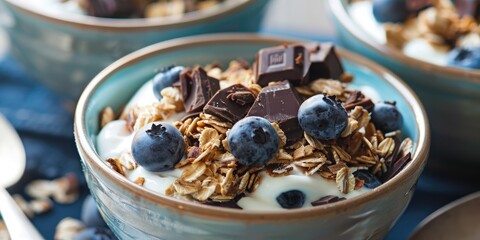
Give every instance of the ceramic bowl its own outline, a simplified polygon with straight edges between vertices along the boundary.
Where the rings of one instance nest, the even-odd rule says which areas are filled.
[[[351,18],[347,10],[348,5],[352,0],[329,0],[329,4],[333,14],[342,46],[380,63],[398,75],[409,84],[418,95],[424,104],[428,114],[432,131],[432,150],[430,155],[432,160],[428,163],[434,168],[451,172],[459,172],[463,175],[478,176],[475,172],[469,170],[480,166],[480,160],[478,152],[480,148],[480,127],[478,123],[480,118],[480,93],[480,71],[440,66],[406,56],[399,50],[375,42],[367,33],[363,32]]]
[[[457,239],[468,240],[476,240],[480,239],[480,228],[478,228],[478,223],[480,220],[480,192],[476,192],[450,203],[431,214],[418,225],[409,239],[412,240],[428,240],[432,239],[441,240]]]
[[[251,62],[259,49],[293,41],[292,40],[254,35],[206,35],[163,42],[143,49],[118,60],[96,76],[86,88],[78,103],[75,118],[75,136],[89,188],[98,204],[101,212],[108,224],[120,239],[260,239],[379,239],[383,238],[409,203],[416,182],[426,162],[429,146],[429,129],[427,119],[421,103],[413,92],[397,77],[385,69],[359,56],[338,48],[347,71],[357,76],[352,87],[368,85],[374,86],[379,90],[380,98],[395,99],[404,119],[403,132],[412,138],[414,143],[413,160],[394,178],[372,191],[358,197],[327,205],[312,208],[275,212],[260,212],[213,207],[179,200],[161,195],[136,185],[106,166],[95,151],[95,138],[99,131],[99,115],[104,107],[111,106],[118,111],[131,97],[140,86],[154,76],[154,69],[174,63],[181,65],[207,64],[216,61],[226,64],[231,60],[241,57]]]
[[[32,10],[25,6],[26,1],[8,0],[0,0],[0,22],[6,30],[10,38],[12,55],[16,58],[33,77],[52,89],[65,96],[76,100],[88,82],[99,72],[115,60],[133,51],[152,44],[169,39],[190,35],[205,33],[234,31],[239,32],[254,32],[258,30],[269,0],[231,0],[211,9],[189,13],[180,18],[170,17],[147,19],[116,19],[98,18],[73,14],[53,14],[39,10]]]

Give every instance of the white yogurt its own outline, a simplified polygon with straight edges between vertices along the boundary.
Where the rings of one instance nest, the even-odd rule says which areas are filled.
[[[378,22],[373,15],[373,7],[371,1],[359,1],[351,4],[350,5],[348,10],[351,17],[358,27],[367,34],[375,41],[381,44],[386,44],[386,32],[383,23]],[[421,39],[413,39],[404,45],[402,52],[409,56],[424,61],[444,66],[447,65],[447,57],[449,49],[436,47],[433,46],[425,40]]]
[[[296,189],[304,192],[306,196],[304,208],[313,206],[309,203],[327,195],[332,195],[349,198],[357,196],[371,190],[364,187],[358,190],[353,191],[347,195],[340,193],[335,182],[326,180],[317,174],[308,177],[304,174],[294,166],[294,170],[289,176],[277,177],[271,177],[263,171],[261,183],[256,191],[241,199],[237,204],[245,210],[285,210],[276,201],[277,196],[283,192]],[[132,140],[135,133],[131,133],[126,129],[126,120],[116,120],[107,124],[100,132],[97,137],[97,151],[101,158],[105,160],[112,157],[120,157],[122,154],[130,152]],[[182,170],[178,169],[156,173],[149,172],[140,166],[132,171],[125,171],[129,180],[133,181],[140,177],[145,177],[144,187],[161,194],[165,194],[165,190],[181,175]],[[138,105],[144,106],[158,101],[153,95],[151,80],[142,86],[127,105],[127,109],[133,106]],[[165,120],[167,122],[173,122],[179,120],[183,115],[182,113],[174,118]]]

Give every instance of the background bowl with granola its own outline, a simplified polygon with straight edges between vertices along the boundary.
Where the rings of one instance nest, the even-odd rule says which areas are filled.
[[[2,10],[2,17],[0,22],[10,37],[12,55],[18,60],[31,75],[50,88],[65,96],[76,100],[85,86],[93,76],[115,60],[133,51],[154,43],[173,38],[203,33],[236,31],[241,32],[256,32],[259,28],[268,0],[191,1],[187,0],[172,1],[172,6],[165,4],[148,5],[147,8],[130,6],[134,2],[142,3],[146,1],[81,1],[71,0],[66,2],[59,0],[25,1],[8,0],[0,2]],[[86,3],[90,2],[95,4],[87,5],[87,11],[82,9],[76,2]],[[142,16],[151,16],[148,18],[139,18]],[[145,9],[145,13],[137,9]]]
[[[387,19],[382,21],[392,21],[397,23],[381,23],[376,20],[373,11],[373,5],[371,1],[331,0],[330,4],[338,30],[339,36],[343,46],[370,58],[389,68],[405,80],[416,92],[424,104],[431,120],[432,134],[432,148],[430,166],[434,169],[457,174],[462,177],[473,177],[477,175],[473,170],[475,166],[480,166],[475,149],[480,148],[480,130],[476,123],[480,116],[478,105],[480,104],[480,70],[476,69],[471,63],[478,62],[474,54],[470,56],[470,50],[466,51],[461,49],[478,49],[478,20],[458,13],[450,1],[446,0],[431,1],[376,1],[386,3],[399,2],[406,13],[407,2],[411,2],[416,9],[413,13],[396,16],[400,19]],[[360,22],[357,18],[363,18]]]
[[[115,63],[101,73],[86,89],[79,102],[76,114],[75,127],[78,148],[81,155],[90,189],[100,207],[102,214],[117,235],[123,238],[130,236],[153,236],[158,238],[179,239],[189,236],[204,239],[220,239],[240,237],[247,232],[256,238],[301,239],[344,236],[348,238],[381,238],[385,235],[406,206],[411,196],[413,187],[425,164],[429,145],[428,124],[420,103],[412,92],[397,78],[382,68],[360,57],[341,50],[337,50],[347,71],[355,76],[355,80],[350,84],[351,88],[360,89],[370,96],[377,94],[376,99],[395,99],[397,106],[403,116],[402,133],[413,140],[412,160],[400,173],[383,184],[358,196],[335,202],[339,199],[322,200],[331,203],[317,206],[310,202],[318,199],[307,199],[304,205],[310,209],[272,209],[261,211],[243,206],[244,210],[233,209],[199,204],[203,195],[187,191],[178,184],[174,191],[188,199],[194,198],[196,202],[169,197],[146,186],[150,178],[142,176],[125,176],[118,173],[129,168],[119,160],[111,157],[107,166],[99,144],[100,114],[110,115],[104,108],[111,107],[115,113],[129,101],[137,90],[155,75],[153,69],[174,63],[180,66],[207,65],[215,60],[227,67],[229,61],[240,58],[252,62],[259,49],[293,41],[286,39],[261,37],[253,35],[212,35],[177,40],[158,44],[139,51]],[[199,118],[186,118],[176,126],[182,131],[193,130],[202,131],[197,137],[203,139],[212,139],[213,143],[201,139],[199,148],[217,146],[214,135],[221,135],[225,123],[203,113]],[[305,143],[291,151],[285,150],[286,154],[304,164],[316,164],[311,166],[304,165],[305,169],[314,169],[318,163],[301,160],[314,148],[305,138]],[[192,162],[200,156],[192,152],[193,159],[186,159],[179,162],[197,166],[183,168],[183,177],[193,176],[203,161]],[[225,197],[221,185],[218,193],[215,188],[209,199]],[[339,175],[349,176],[349,167],[331,170]],[[237,73],[252,71],[237,62]],[[176,99],[170,90],[162,93],[168,100]],[[336,180],[331,179],[336,195],[340,195]],[[221,74],[218,70],[211,68],[208,75]],[[231,98],[248,99],[243,93]],[[208,131],[203,134],[202,126],[211,125]],[[265,191],[261,182],[255,192]],[[158,125],[152,124],[151,132],[157,132]],[[340,186],[350,188],[349,180]],[[265,87],[282,88],[286,86],[273,85]],[[268,174],[266,170],[261,177],[268,179]],[[195,128],[188,127],[196,120]],[[228,170],[221,176],[227,179]],[[337,149],[332,144],[328,149]],[[255,177],[251,185],[255,188]],[[319,222],[329,223],[319,226]],[[171,109],[176,106],[173,100]],[[302,94],[307,94],[308,87]]]

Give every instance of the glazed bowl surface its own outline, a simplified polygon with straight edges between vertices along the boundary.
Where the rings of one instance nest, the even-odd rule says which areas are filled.
[[[230,34],[198,36],[172,40],[150,46],[131,54],[112,64],[95,77],[85,90],[78,102],[75,119],[75,136],[89,188],[108,224],[120,239],[246,239],[329,239],[382,239],[386,234],[407,206],[412,196],[416,182],[426,163],[430,141],[428,121],[421,103],[413,92],[400,80],[387,70],[359,56],[344,50],[338,49],[347,71],[357,76],[352,84],[353,89],[367,85],[376,87],[381,98],[395,99],[404,119],[402,129],[405,135],[411,137],[414,143],[413,159],[398,175],[379,187],[358,197],[335,203],[312,208],[275,212],[264,212],[230,209],[201,205],[164,196],[134,184],[112,170],[100,159],[95,149],[95,140],[99,130],[99,116],[105,107],[110,106],[117,111],[126,103],[140,86],[154,76],[154,69],[173,64],[191,66],[197,64],[204,65],[216,60],[226,65],[230,60],[241,58],[252,61],[257,51],[262,48],[299,40],[254,35]]]
[[[94,76],[112,62],[127,54],[146,46],[169,39],[198,34],[220,32],[255,32],[260,28],[264,13],[269,0],[229,0],[210,9],[188,13],[181,17],[165,17],[146,19],[117,19],[99,18],[70,13],[61,14],[48,12],[44,9],[32,9],[27,6],[28,1],[6,0],[0,0],[0,23],[9,35],[11,48],[11,53],[15,58],[33,78],[67,98],[77,100],[83,89]]]
[[[378,43],[358,26],[362,23],[353,21],[348,12],[348,6],[351,0],[328,0],[338,32],[338,36],[342,46],[369,58],[386,67],[402,78],[418,95],[425,106],[429,118],[432,131],[432,150],[430,156],[429,166],[433,169],[451,173],[465,177],[479,177],[474,169],[480,167],[480,158],[477,150],[480,146],[480,125],[478,124],[480,117],[480,70],[471,70],[437,65],[416,59],[403,54],[400,50]]]

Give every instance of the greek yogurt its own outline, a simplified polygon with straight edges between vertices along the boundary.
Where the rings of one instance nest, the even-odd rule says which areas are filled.
[[[372,190],[365,187],[347,194],[339,193],[337,186],[335,182],[326,180],[319,175],[307,176],[301,172],[298,168],[296,168],[289,176],[279,177],[272,177],[265,173],[262,173],[262,182],[256,191],[239,200],[238,205],[246,210],[283,210],[276,200],[276,197],[283,192],[293,189],[299,189],[303,191],[307,197],[305,202],[308,203],[315,201],[323,196],[334,195],[341,197],[351,198]],[[124,154],[129,154],[133,137],[136,132],[131,132],[126,128],[127,122],[124,120],[116,120],[107,124],[100,132],[97,137],[97,149],[98,153],[102,159],[106,159],[114,157],[119,158]],[[160,194],[165,195],[165,191],[183,172],[179,169],[157,173],[150,172],[139,166],[133,170],[126,172],[129,180],[134,181],[139,177],[145,177],[144,187]],[[146,106],[159,101],[154,97],[152,89],[152,80],[142,86],[127,105],[126,111],[134,106]],[[179,114],[163,121],[172,123],[181,119],[185,114]],[[364,88],[370,92],[375,91],[370,88]],[[305,204],[304,207],[311,207],[311,204]],[[378,97],[378,92],[374,94]]]

